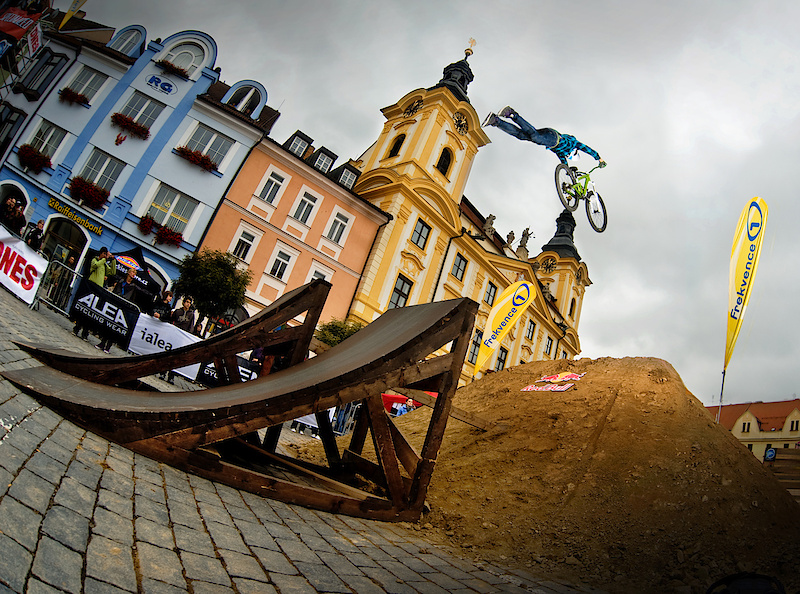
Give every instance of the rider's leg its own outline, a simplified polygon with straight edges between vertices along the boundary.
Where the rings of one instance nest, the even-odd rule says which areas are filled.
[[[488,123],[488,125],[492,125],[499,128],[508,134],[524,141],[531,141],[530,136],[523,130],[512,123],[496,117],[493,122]]]
[[[554,146],[558,143],[558,133],[554,130],[550,128],[546,128],[538,129],[533,126],[514,110],[510,108],[504,108],[499,115],[503,115],[504,112],[510,111],[509,117],[526,135],[525,139],[544,146],[550,148]]]

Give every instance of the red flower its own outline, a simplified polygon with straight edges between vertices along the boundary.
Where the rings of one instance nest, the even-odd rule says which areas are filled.
[[[163,244],[179,246],[183,239],[181,233],[165,226],[160,226],[156,233],[156,244]]]
[[[38,150],[29,144],[26,144],[19,147],[17,155],[21,165],[30,169],[35,173],[38,174],[45,168],[51,168],[52,164],[49,158]]]
[[[121,113],[114,113],[111,117],[112,124],[120,128],[129,132],[133,136],[145,140],[149,137],[150,133],[149,128],[136,122],[130,117]]]
[[[203,154],[199,151],[193,150],[185,146],[176,147],[175,151],[178,155],[195,165],[209,172],[212,171],[217,171],[218,168],[216,163],[209,157]]]
[[[189,78],[189,74],[187,70],[172,63],[167,60],[163,59],[156,62],[156,65],[162,68],[165,72],[187,79]]]
[[[149,235],[152,231],[153,227],[159,228],[159,226],[153,218],[148,215],[144,215],[140,220],[138,224],[138,228],[143,235]]]
[[[93,183],[80,177],[75,177],[71,179],[70,188],[70,193],[73,200],[83,202],[84,205],[92,209],[96,210],[102,207],[107,201],[109,195],[109,191],[99,187]]]
[[[84,95],[73,90],[68,87],[64,87],[60,92],[59,101],[62,102],[67,102],[71,104],[80,103],[78,104],[89,105],[89,99]]]

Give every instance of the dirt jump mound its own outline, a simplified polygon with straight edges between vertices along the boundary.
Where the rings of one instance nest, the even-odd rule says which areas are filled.
[[[427,497],[432,510],[421,522],[430,538],[461,549],[463,554],[616,592],[704,592],[718,578],[745,570],[779,577],[788,592],[800,591],[800,507],[759,461],[722,427],[717,425],[667,362],[650,358],[534,362],[490,375],[459,390],[453,405],[499,424],[487,433],[451,418]],[[400,429],[422,439],[430,409],[423,408],[394,420]],[[549,383],[537,379],[567,371],[581,377]],[[522,390],[527,387],[571,385],[567,391]]]

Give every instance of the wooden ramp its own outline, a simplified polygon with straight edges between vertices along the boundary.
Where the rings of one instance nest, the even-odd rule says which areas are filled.
[[[52,368],[100,384],[123,384],[132,380],[193,364],[213,361],[222,383],[240,382],[236,354],[261,346],[267,355],[288,355],[287,365],[293,365],[305,359],[317,323],[331,287],[330,283],[318,279],[287,293],[254,316],[227,330],[203,341],[169,351],[137,356],[117,357],[113,358],[78,354],[62,349],[51,349],[46,345],[15,342],[17,346]],[[289,327],[288,323],[305,312],[302,324]]]
[[[181,393],[141,392],[99,384],[46,366],[3,372],[4,377],[47,406],[85,428],[147,456],[202,476],[262,495],[323,510],[385,520],[416,520],[421,514],[472,331],[477,304],[467,298],[390,310],[358,333],[323,354],[257,380],[201,391]],[[439,393],[421,452],[417,453],[397,429],[383,407],[381,392],[406,387]],[[275,432],[284,422],[315,412],[329,466],[312,466],[274,454]],[[326,409],[359,400],[362,404],[348,449],[339,452]],[[356,474],[369,479],[383,490],[369,494],[356,488]],[[377,463],[360,456],[369,433],[374,441]],[[266,442],[255,439],[255,431],[268,428]],[[279,474],[272,469],[277,462],[282,465]]]

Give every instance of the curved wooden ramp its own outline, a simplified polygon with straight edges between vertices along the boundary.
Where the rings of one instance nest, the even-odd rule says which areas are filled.
[[[77,355],[72,351],[50,348],[46,345],[15,342],[17,346],[49,366],[74,376],[102,384],[123,384],[129,381],[196,363],[214,361],[218,376],[226,383],[240,382],[235,354],[261,346],[267,354],[289,354],[288,365],[294,365],[304,359],[331,286],[327,281],[316,279],[308,284],[288,292],[254,316],[227,330],[200,342],[168,351],[144,355],[113,358],[89,355]],[[289,327],[288,323],[305,312],[303,324]]]
[[[197,392],[177,393],[140,392],[98,384],[46,367],[3,372],[3,376],[42,403],[85,428],[143,454],[185,470],[259,494],[328,511],[387,520],[413,520],[420,516],[471,335],[477,304],[467,298],[390,310],[364,329],[322,355],[257,380]],[[295,460],[285,460],[251,438],[254,432],[311,413],[317,413],[329,467],[310,467]],[[406,387],[438,392],[423,448],[418,454],[402,436],[384,410],[380,393]],[[327,408],[357,400],[363,403],[349,447],[340,455],[328,419]],[[355,474],[365,475],[385,489],[386,496],[364,493],[351,484]],[[372,434],[378,464],[360,456],[368,433]],[[278,460],[285,463],[278,473],[272,469]]]

